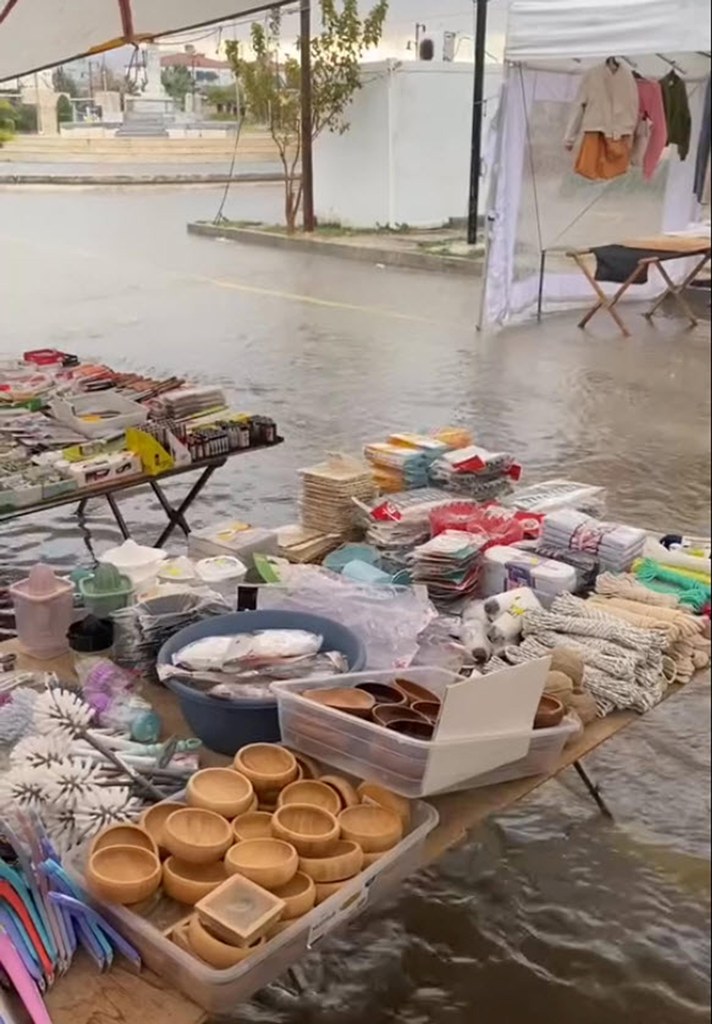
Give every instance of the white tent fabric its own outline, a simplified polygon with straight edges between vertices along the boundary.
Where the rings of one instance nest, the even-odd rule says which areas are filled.
[[[565,254],[569,250],[683,229],[699,217],[700,208],[693,194],[695,156],[702,118],[705,78],[709,73],[709,0],[684,0],[677,4],[653,0],[512,0],[506,48],[508,63],[497,121],[488,216],[487,262],[482,314],[486,322],[499,324],[534,311],[540,296],[545,311],[594,300],[589,285]],[[625,58],[645,76],[660,78],[670,69],[664,58],[672,54],[684,69],[693,121],[691,154],[684,163],[671,147],[652,182],[644,182],[638,168],[623,178],[603,183],[586,182],[572,173],[572,156],[563,147],[564,126],[585,67],[613,55]],[[631,287],[628,297],[642,300],[663,290],[653,273],[648,284]],[[682,260],[671,273],[681,277],[685,268]],[[618,286],[603,286],[611,294]]]
[[[0,0],[0,81],[129,43],[145,41],[163,35],[224,20],[287,2],[278,0],[268,3],[263,0]]]
[[[709,50],[711,37],[709,0],[510,0],[505,60],[526,62],[547,59],[604,58],[612,54],[639,55],[661,52],[689,53]]]

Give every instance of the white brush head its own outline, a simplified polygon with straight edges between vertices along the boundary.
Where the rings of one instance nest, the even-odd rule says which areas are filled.
[[[44,768],[53,765],[61,764],[67,757],[71,743],[71,739],[65,735],[51,736],[36,735],[27,737],[18,741],[10,754],[11,765]]]
[[[45,770],[47,801],[53,804],[60,804],[66,808],[77,808],[99,785],[104,777],[102,771],[94,762],[80,758],[72,758],[48,765]]]
[[[17,808],[40,811],[44,808],[46,801],[46,776],[44,770],[23,766],[11,769],[0,777],[0,808],[6,810]]]
[[[33,725],[34,707],[39,694],[35,691],[25,688],[19,688],[10,694],[8,699],[0,707],[0,742],[10,743],[33,731]]]
[[[35,706],[34,723],[37,732],[46,735],[64,734],[73,737],[79,735],[92,722],[93,710],[73,691],[60,688],[49,688],[38,696]]]

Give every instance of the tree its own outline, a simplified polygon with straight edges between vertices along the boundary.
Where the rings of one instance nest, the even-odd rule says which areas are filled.
[[[194,85],[193,78],[189,69],[181,65],[172,67],[168,67],[163,70],[161,74],[161,80],[166,93],[177,102],[181,109],[185,109],[185,97],[194,90]]]
[[[255,22],[250,29],[254,61],[243,60],[237,41],[226,41],[226,54],[245,96],[246,104],[253,118],[267,125],[279,153],[285,176],[285,218],[288,232],[294,232],[302,198],[302,184],[297,171],[301,155],[300,121],[301,117],[300,87],[301,63],[296,57],[281,58],[281,11],[277,8],[271,11],[266,26]],[[389,0],[377,0],[368,14],[361,19],[357,0],[343,0],[337,7],[337,0],[320,0],[322,30],[311,42],[313,125],[311,138],[315,139],[325,130],[342,133],[349,129],[345,114],[356,93],[361,87],[360,62],[365,52],[377,45],[381,39]]]
[[[73,76],[65,70],[63,66],[58,66],[52,73],[52,83],[54,91],[58,93],[64,93],[72,98],[76,98],[79,93],[79,88],[77,83]]]
[[[16,111],[8,100],[4,99],[0,99],[0,147],[14,136],[15,132],[16,116]]]
[[[66,95],[63,94],[59,96],[56,107],[57,121],[59,125],[63,123],[71,123],[74,119],[74,114],[73,105]]]
[[[234,86],[209,86],[202,91],[203,98],[210,106],[214,107],[218,115],[227,118],[234,118],[237,113],[237,98]]]

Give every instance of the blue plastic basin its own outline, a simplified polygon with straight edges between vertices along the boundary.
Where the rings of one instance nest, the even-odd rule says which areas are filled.
[[[199,692],[175,679],[168,679],[165,684],[177,695],[183,715],[193,731],[210,750],[231,757],[245,745],[260,742],[279,742],[280,734],[276,700],[257,701],[251,700],[225,701]],[[158,665],[170,665],[174,654],[192,642],[208,637],[252,632],[269,629],[298,629],[321,635],[323,639],[322,651],[340,651],[346,658],[351,672],[365,668],[366,654],[364,645],[351,630],[332,620],[311,614],[277,610],[240,612],[212,618],[181,630],[162,646],[157,659]]]

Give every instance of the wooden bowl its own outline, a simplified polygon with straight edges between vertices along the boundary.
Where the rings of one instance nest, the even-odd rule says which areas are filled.
[[[271,814],[267,812],[252,811],[236,818],[232,825],[235,842],[239,843],[246,840],[262,838],[270,838],[272,834],[271,827]]]
[[[310,877],[317,883],[330,883],[352,878],[363,869],[364,855],[362,848],[356,842],[341,840],[334,845],[331,856],[320,858],[300,858],[299,865],[300,872]]]
[[[245,776],[230,768],[208,768],[197,772],[190,778],[186,791],[186,799],[189,806],[213,811],[228,819],[232,819],[248,811],[256,795],[251,783]]]
[[[190,864],[171,856],[164,862],[163,869],[162,886],[165,893],[178,902],[191,906],[214,890],[226,880],[227,874],[223,863],[219,861],[211,864]]]
[[[214,937],[201,922],[197,914],[193,914],[188,925],[188,938],[191,947],[197,956],[218,970],[226,970],[242,962],[254,954],[266,942],[263,936],[252,945],[243,948],[229,945]]]
[[[164,836],[166,819],[176,810],[182,809],[187,805],[177,802],[167,801],[155,805],[144,811],[140,819],[141,826],[151,837],[157,846],[160,855],[166,856],[168,852]]]
[[[363,868],[364,871],[372,866],[384,856],[384,853],[373,853],[364,855],[364,859]]]
[[[180,860],[193,864],[209,864],[220,860],[233,842],[233,837],[230,823],[220,815],[212,811],[196,808],[187,807],[173,812],[166,820],[164,828],[165,843],[170,853]]]
[[[294,756],[301,771],[301,778],[306,779],[318,779],[321,772],[318,764],[315,760],[300,752],[287,748]]]
[[[272,891],[285,885],[293,879],[298,870],[299,860],[296,849],[289,843],[273,838],[245,840],[230,848],[225,857],[225,869],[229,876],[239,874],[265,889]]]
[[[288,884],[274,890],[274,894],[285,902],[286,908],[282,915],[282,922],[293,920],[302,916],[314,908],[316,901],[316,887],[313,879],[304,873],[298,872]]]
[[[398,814],[403,824],[405,832],[409,828],[411,819],[411,808],[410,803],[407,799],[376,783],[363,782],[358,788],[358,796],[363,804],[380,806]]]
[[[316,884],[316,905],[319,905],[343,888],[348,880],[347,880],[330,883],[322,883]]]
[[[291,804],[300,804],[320,807],[337,816],[341,809],[341,800],[337,792],[329,786],[320,781],[305,780],[292,783],[283,790],[279,797],[278,802],[279,807]]]
[[[428,721],[432,724],[436,724],[439,718],[442,708],[441,702],[416,701],[412,706],[412,710],[423,716]]]
[[[395,846],[403,837],[403,823],[395,812],[379,806],[358,805],[358,807],[350,808],[343,811],[338,819],[343,839],[349,840],[358,844],[366,854],[385,852]]]
[[[441,703],[441,699],[437,694],[418,684],[404,679],[396,679],[394,685],[405,697],[410,706],[416,702],[422,702]]]
[[[375,698],[370,694],[355,688],[332,688],[328,689],[317,689],[304,691],[301,695],[305,698],[330,709],[361,718],[368,718],[376,704]]]
[[[410,720],[420,722],[425,721],[424,717],[416,711],[404,704],[399,705],[379,705],[374,708],[372,719],[378,724],[386,728],[394,721],[399,721]]]
[[[333,789],[338,795],[340,803],[339,811],[350,806],[355,806],[360,802],[356,790],[346,778],[338,775],[327,775],[321,777],[319,781],[323,784]]]
[[[540,702],[535,718],[534,725],[534,729],[544,729],[553,728],[561,724],[566,713],[566,708],[562,701],[557,697],[545,693]]]
[[[267,941],[277,937],[295,924],[296,918],[294,918],[287,920],[280,920],[270,928],[266,935]]]
[[[382,683],[377,683],[363,683],[357,684],[356,688],[373,696],[377,705],[385,704],[392,705],[406,704],[407,700],[405,694],[394,686]]]
[[[255,792],[262,803],[264,794],[276,793],[295,780],[298,774],[297,761],[291,752],[275,744],[253,744],[242,748],[234,757],[234,768],[251,782]]]
[[[190,954],[191,956],[196,957],[196,955],[190,944],[189,935],[189,921],[183,921],[176,925],[172,930],[170,937],[172,942],[185,952]]]
[[[138,825],[128,823],[108,826],[100,831],[91,843],[90,850],[90,856],[104,849],[117,846],[126,847],[133,847],[146,850],[158,857],[158,846],[147,830]]]
[[[434,725],[423,719],[420,721],[396,719],[388,724],[388,730],[410,738],[426,742],[432,740],[435,729]]]
[[[293,845],[301,857],[319,857],[329,855],[340,835],[340,828],[336,817],[324,809],[308,805],[290,804],[277,809],[272,820],[272,831],[274,836]]]
[[[132,905],[147,899],[158,889],[161,878],[161,865],[157,855],[149,850],[136,846],[109,846],[91,854],[86,869],[86,880],[92,893],[107,902],[124,905]]]

